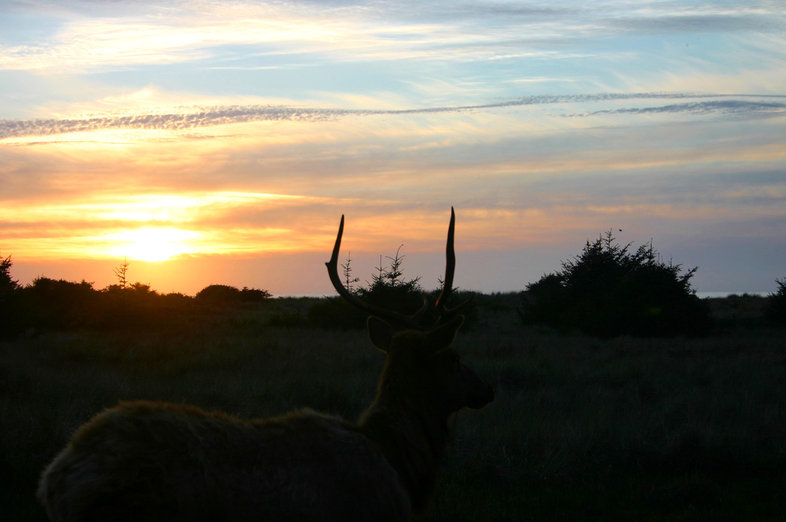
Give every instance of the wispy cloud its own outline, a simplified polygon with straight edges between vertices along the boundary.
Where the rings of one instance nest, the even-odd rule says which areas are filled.
[[[686,8],[677,3],[572,3],[556,7],[552,4],[417,2],[352,2],[342,3],[284,2],[175,2],[116,5],[123,15],[85,16],[86,6],[55,10],[59,29],[44,41],[0,47],[0,69],[17,70],[74,72],[203,61],[211,66],[257,69],[261,67],[291,66],[306,61],[353,61],[409,59],[471,61],[543,56],[554,60],[574,51],[583,42],[599,38],[608,39],[634,32],[640,34],[714,32],[778,32],[783,25],[785,14],[762,1],[743,8],[721,9],[711,5]],[[284,63],[248,63],[248,54],[259,57],[288,56]],[[233,63],[242,56],[244,64]]]
[[[257,105],[196,108],[174,113],[165,113],[101,116],[65,119],[0,120],[0,139],[30,136],[40,136],[108,129],[145,129],[186,130],[211,126],[260,121],[296,121],[300,122],[321,121],[347,116],[402,115],[422,115],[442,113],[455,113],[537,105],[545,105],[595,103],[613,103],[646,100],[701,100],[675,104],[597,109],[590,112],[567,114],[572,117],[605,114],[649,114],[656,113],[731,114],[779,114],[786,110],[786,99],[786,95],[722,95],[673,93],[669,94],[647,93],[617,94],[606,94],[533,96],[485,104],[457,106],[444,106],[404,109],[348,109]]]
[[[747,115],[762,114],[778,115],[786,112],[786,102],[770,101],[756,101],[736,99],[713,100],[643,107],[632,107],[596,110],[583,115],[618,114],[642,114],[687,113],[702,115],[719,113],[724,114],[743,114]],[[786,99],[786,96],[772,96],[773,99]]]
[[[630,31],[643,31],[656,34],[665,32],[674,33],[717,32],[742,32],[755,31],[780,32],[782,28],[782,17],[770,16],[774,13],[753,9],[746,13],[744,7],[739,10],[714,10],[710,5],[703,10],[698,10],[692,13],[670,12],[664,13],[660,16],[629,16],[614,20],[611,25]]]

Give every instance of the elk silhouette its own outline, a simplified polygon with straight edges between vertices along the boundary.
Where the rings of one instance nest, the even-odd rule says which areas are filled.
[[[365,302],[342,286],[337,266],[344,221],[343,215],[331,258],[327,264],[330,279],[341,297],[371,314],[367,327],[373,344],[387,353],[375,399],[356,424],[306,409],[277,418],[244,421],[220,412],[208,413],[194,407],[160,402],[123,402],[103,412],[79,428],[65,448],[44,471],[37,494],[52,521],[405,521],[425,506],[431,494],[448,435],[448,417],[462,407],[480,408],[493,400],[493,390],[461,362],[451,344],[463,320],[458,308],[449,309],[445,304],[450,295],[455,266],[454,241],[455,216],[451,208],[446,269],[442,292],[433,305],[427,303],[415,314],[407,315]]]

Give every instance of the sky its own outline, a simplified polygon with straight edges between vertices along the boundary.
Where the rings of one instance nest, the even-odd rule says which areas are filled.
[[[342,258],[350,257],[354,275],[364,281],[401,245],[407,277],[421,276],[424,288],[436,288],[444,266],[444,245],[451,205],[456,208],[456,287],[486,292],[520,290],[579,254],[585,243],[610,230],[621,244],[652,244],[664,261],[698,269],[691,282],[698,292],[771,292],[786,275],[786,4],[780,1],[708,2],[645,0],[380,2],[329,1],[74,1],[0,0],[0,257],[12,256],[12,276],[24,285],[41,276],[92,282],[97,289],[118,282],[113,270],[127,260],[129,278],[161,291],[193,294],[210,283],[263,288],[277,295],[333,295],[325,268],[342,214],[346,216]]]

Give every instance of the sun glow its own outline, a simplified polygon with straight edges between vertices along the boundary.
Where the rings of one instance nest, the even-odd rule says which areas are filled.
[[[106,236],[106,241],[111,244],[108,254],[117,258],[123,257],[136,260],[154,262],[165,261],[178,256],[199,251],[194,242],[201,238],[201,234],[197,232],[171,228],[157,228],[150,227],[119,232]]]
[[[0,252],[11,250],[18,259],[119,259],[126,258],[145,261],[162,261],[184,255],[206,255],[247,254],[260,251],[292,251],[322,240],[318,232],[315,237],[307,234],[292,235],[286,208],[298,209],[320,199],[313,197],[262,192],[225,190],[221,191],[185,191],[177,193],[114,195],[90,195],[56,201],[43,199],[0,205],[0,228],[6,237],[0,236]],[[4,246],[12,242],[12,248]]]

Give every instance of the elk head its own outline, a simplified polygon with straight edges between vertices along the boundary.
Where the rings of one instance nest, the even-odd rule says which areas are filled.
[[[374,345],[387,354],[386,366],[380,381],[377,402],[389,397],[398,402],[403,401],[442,418],[464,407],[481,408],[493,399],[493,390],[469,368],[461,363],[457,352],[451,346],[457,332],[465,319],[459,312],[470,300],[449,309],[446,304],[451,294],[456,261],[454,247],[455,214],[452,208],[446,247],[446,267],[442,291],[433,304],[425,300],[422,307],[415,313],[408,315],[364,301],[344,287],[339,276],[337,265],[344,224],[343,214],[330,261],[326,263],[331,282],[339,294],[348,302],[371,315],[368,321],[369,334]]]

